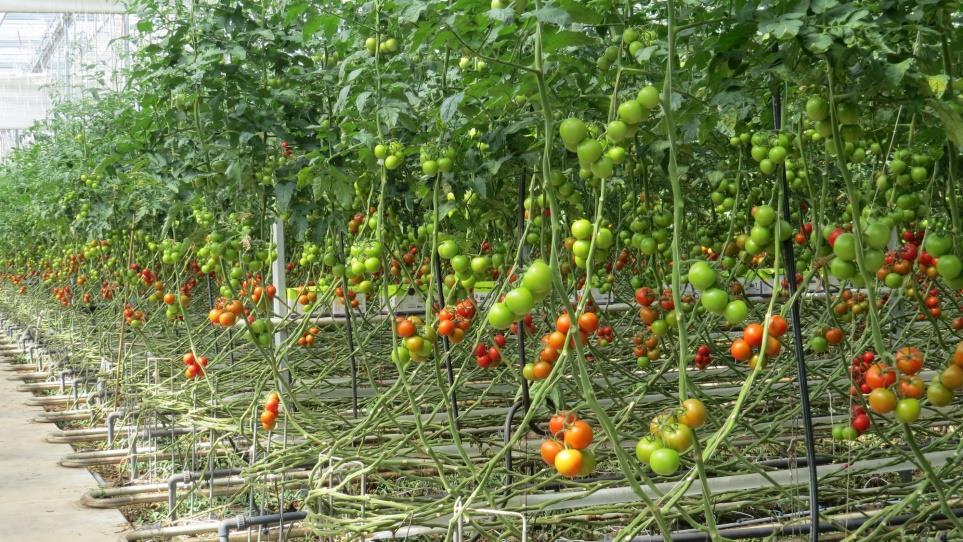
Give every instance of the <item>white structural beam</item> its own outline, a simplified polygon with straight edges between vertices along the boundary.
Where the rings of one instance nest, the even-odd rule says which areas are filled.
[[[126,13],[126,10],[121,2],[117,0],[0,0],[0,12],[43,13]]]
[[[49,82],[46,76],[42,74],[31,74],[22,76],[0,77],[0,130],[7,129],[22,129],[30,127],[35,121],[45,117],[50,105],[50,99],[48,91],[43,87]]]

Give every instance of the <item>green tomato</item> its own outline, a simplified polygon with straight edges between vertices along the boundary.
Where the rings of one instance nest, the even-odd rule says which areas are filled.
[[[750,238],[759,248],[767,246],[772,239],[772,233],[770,229],[761,225],[757,224],[750,229]]]
[[[482,275],[488,271],[491,265],[491,261],[489,257],[485,256],[477,256],[473,258],[472,257],[470,265],[472,272],[478,275]]]
[[[579,163],[585,166],[590,166],[596,162],[602,157],[603,149],[601,145],[597,140],[591,138],[587,138],[579,144],[577,148],[577,154]]]
[[[446,240],[438,245],[438,254],[442,259],[450,260],[457,255],[458,255],[459,251],[458,246],[456,242],[452,240]]]
[[[933,233],[928,235],[927,234],[924,244],[924,250],[932,256],[938,258],[949,252],[952,248],[952,239],[948,236],[944,236]]]
[[[745,321],[748,315],[748,307],[744,300],[732,300],[726,306],[723,315],[729,325],[735,325],[739,324]]]
[[[572,235],[578,240],[585,240],[590,239],[593,231],[593,223],[586,219],[578,219],[572,223],[571,228]]]
[[[534,260],[523,276],[522,281],[522,286],[530,290],[534,296],[543,296],[549,293],[552,287],[552,272],[550,267],[542,259]]]
[[[583,121],[574,117],[563,120],[559,126],[559,132],[564,145],[569,151],[576,151],[578,146],[587,136],[587,128]]]
[[[659,449],[665,448],[665,445],[657,438],[651,435],[647,435],[638,441],[635,450],[636,456],[639,461],[643,463],[649,463],[653,452]]]
[[[856,258],[856,238],[854,234],[847,232],[839,235],[836,239],[833,247],[833,251],[836,256],[846,261],[853,262]]]
[[[769,205],[760,205],[755,208],[754,217],[755,223],[764,227],[768,227],[775,223],[777,216],[776,211]]]
[[[721,316],[725,311],[729,302],[729,297],[725,290],[718,288],[711,288],[702,292],[701,297],[701,303],[708,311]]]
[[[813,96],[808,99],[806,103],[806,110],[807,116],[811,121],[816,122],[822,121],[829,117],[829,103],[823,98],[819,96]]]
[[[865,241],[871,248],[878,249],[884,249],[888,245],[890,238],[890,229],[881,220],[870,224],[864,229],[863,234]]]
[[[494,328],[499,330],[509,328],[515,319],[514,313],[509,309],[505,303],[498,302],[494,304],[489,310],[487,318],[489,324]]]
[[[830,273],[837,278],[844,280],[852,278],[856,274],[857,270],[856,266],[852,262],[844,260],[836,256],[830,263]]]
[[[953,399],[953,391],[946,387],[938,381],[938,377],[935,377],[933,382],[927,387],[927,398],[929,402],[935,406],[940,407],[949,405]]]
[[[675,450],[670,448],[660,448],[653,451],[650,455],[649,462],[650,466],[655,473],[664,476],[669,476],[675,473],[679,468],[681,461],[679,453]]]
[[[914,398],[903,398],[898,401],[896,407],[896,416],[902,423],[910,423],[914,422],[919,418],[921,411],[921,406],[919,400]]]
[[[963,270],[963,263],[958,256],[951,254],[947,254],[938,258],[936,268],[940,276],[946,280],[950,281],[955,279],[961,274],[961,270]]]
[[[658,106],[660,98],[658,90],[653,85],[649,85],[642,88],[639,92],[636,99],[644,108],[651,110]]]
[[[645,112],[641,103],[636,100],[629,100],[619,105],[617,113],[618,112],[619,119],[628,125],[635,125],[641,123],[644,118]]]
[[[529,313],[534,305],[534,297],[532,293],[528,288],[522,286],[514,289],[508,292],[505,297],[503,303],[516,317],[520,318]]]
[[[711,287],[717,282],[717,276],[715,270],[705,261],[699,260],[692,264],[688,272],[688,281],[698,290],[703,290]]]

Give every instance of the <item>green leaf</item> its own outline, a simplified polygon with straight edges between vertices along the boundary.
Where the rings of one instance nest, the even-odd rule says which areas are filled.
[[[929,104],[944,125],[944,129],[948,138],[956,146],[958,153],[963,147],[963,118],[955,111],[942,102],[935,100],[928,100]]]
[[[548,31],[543,34],[543,49],[548,52],[554,51],[562,48],[576,46],[586,46],[595,42],[583,32],[579,32],[564,30],[563,31],[553,32]]]
[[[303,2],[298,2],[289,6],[285,13],[284,21],[285,25],[290,25],[293,21],[307,10],[309,6],[307,1],[301,1]]]
[[[464,92],[460,92],[446,98],[442,103],[440,109],[440,114],[442,121],[446,124],[450,123],[457,111],[458,107],[464,98]]]
[[[295,183],[280,183],[275,186],[276,199],[278,211],[283,212],[289,208],[291,199],[295,189]]]
[[[524,16],[532,16],[542,23],[553,24],[560,26],[567,25],[570,21],[569,14],[562,9],[554,6],[544,6]]]
[[[796,17],[795,14],[789,14],[779,18],[761,22],[758,28],[759,32],[770,34],[780,40],[787,40],[796,36],[802,27],[803,22]]]
[[[913,64],[915,62],[913,58],[907,58],[901,62],[888,65],[885,70],[887,79],[891,84],[896,85],[900,84],[908,70]]]
[[[323,35],[330,37],[337,31],[339,21],[337,17],[330,15],[315,14],[309,18],[302,31],[303,39],[306,43],[318,30],[323,30]]]
[[[144,19],[137,22],[136,26],[139,31],[145,33],[149,32],[153,30],[153,24],[151,20],[147,19]]]
[[[940,74],[936,75],[927,75],[926,77],[928,86],[933,96],[938,98],[944,95],[949,85],[950,79],[946,74]]]
[[[839,4],[837,0],[812,0],[810,4],[810,8],[813,12],[817,14],[821,14],[835,7]]]
[[[827,52],[832,45],[832,38],[826,34],[818,33],[809,33],[804,35],[803,36],[803,42],[808,50],[816,54],[821,54]]]

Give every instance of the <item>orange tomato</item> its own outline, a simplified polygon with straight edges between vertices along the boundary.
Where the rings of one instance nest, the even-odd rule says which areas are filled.
[[[556,321],[556,330],[563,334],[567,334],[571,326],[571,317],[566,313],[559,316]]]
[[[732,344],[730,348],[730,353],[735,360],[742,361],[748,360],[752,354],[752,349],[749,343],[744,339],[736,339]]]
[[[544,441],[543,441],[540,447],[540,455],[544,462],[549,466],[554,466],[557,455],[564,449],[561,443],[553,439],[549,439]]]
[[[565,431],[564,440],[565,444],[570,447],[581,450],[586,448],[592,443],[593,437],[593,431],[591,426],[583,420],[577,420]]]
[[[837,327],[834,327],[827,330],[824,336],[828,343],[832,345],[836,345],[842,342],[843,338],[843,333],[841,329]]]
[[[763,326],[758,323],[753,323],[746,325],[743,331],[743,339],[752,347],[758,347],[762,344],[763,330]]]
[[[921,370],[923,362],[923,357],[922,353],[918,348],[912,347],[904,347],[897,350],[895,357],[897,367],[899,371],[907,375],[914,375]]]
[[[578,319],[578,325],[580,330],[588,334],[594,333],[599,328],[599,321],[597,315],[591,312],[585,312]]]
[[[781,315],[773,315],[769,323],[769,335],[779,338],[788,331],[788,323]]]
[[[404,319],[397,323],[397,333],[399,337],[406,338],[411,337],[415,335],[416,329],[414,324],[408,319]]]

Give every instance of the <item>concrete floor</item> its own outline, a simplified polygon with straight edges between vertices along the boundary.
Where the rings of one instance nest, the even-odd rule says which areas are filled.
[[[53,424],[35,424],[29,420],[42,411],[42,407],[28,407],[23,404],[32,394],[17,391],[16,387],[20,382],[7,380],[13,375],[6,360],[0,357],[0,400],[4,406],[0,411],[0,526],[0,542],[100,542],[117,540],[120,533],[128,528],[128,524],[118,510],[89,509],[80,503],[82,494],[97,484],[87,469],[65,468],[58,465],[58,460],[64,455],[73,451],[69,445],[48,443],[44,439],[47,433],[56,428]]]

